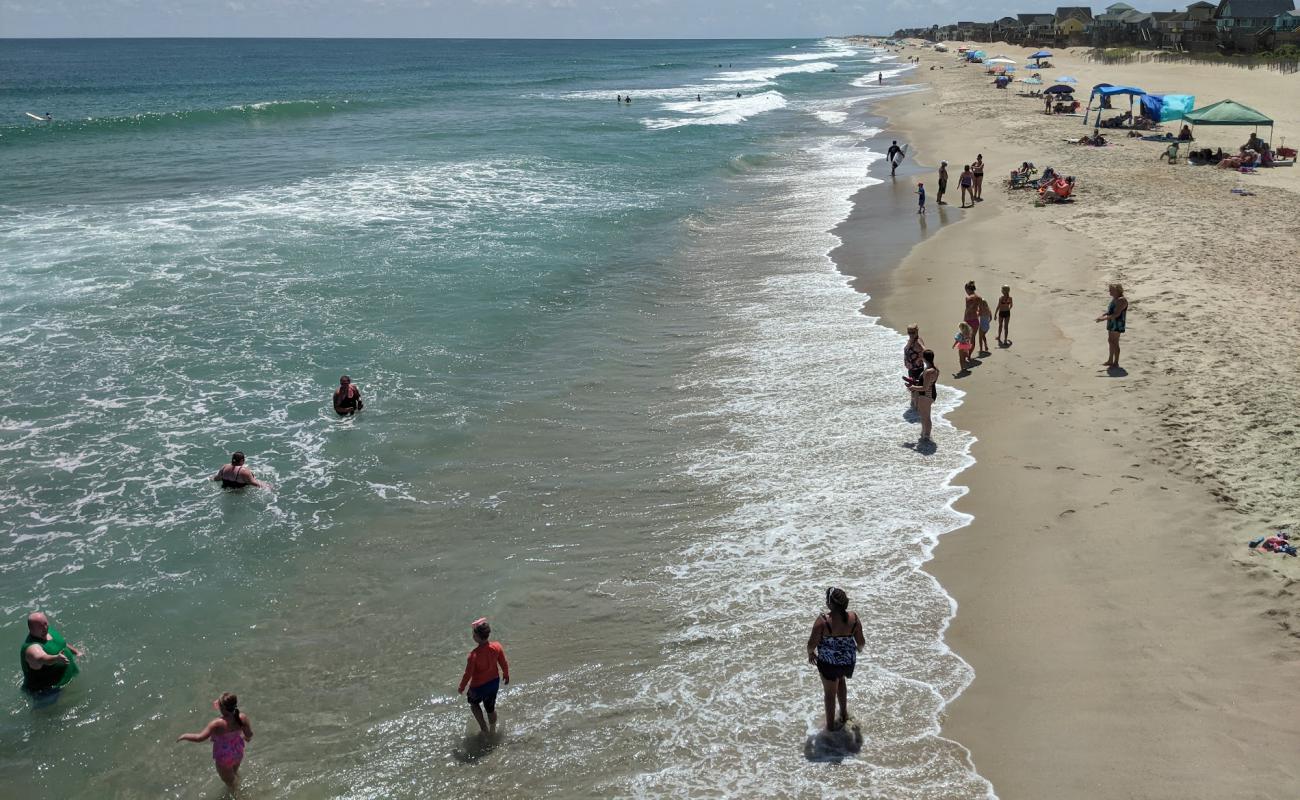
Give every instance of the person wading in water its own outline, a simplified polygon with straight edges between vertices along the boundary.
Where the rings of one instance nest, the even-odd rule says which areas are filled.
[[[847,705],[847,679],[853,675],[857,655],[865,645],[861,622],[856,614],[848,611],[848,597],[843,589],[832,587],[826,590],[826,603],[829,613],[822,613],[815,622],[807,645],[808,661],[816,666],[823,682],[827,731],[838,730],[848,718]],[[837,699],[841,715],[837,724],[835,714]]]

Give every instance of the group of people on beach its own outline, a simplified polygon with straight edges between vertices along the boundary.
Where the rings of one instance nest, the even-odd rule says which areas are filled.
[[[959,186],[961,193],[961,209],[969,208],[983,201],[982,191],[985,167],[982,154],[977,154],[977,158],[970,164],[965,165],[959,177]],[[937,205],[948,205],[944,200],[949,181],[948,160],[942,160],[938,172],[938,189],[935,199]],[[902,151],[895,140],[887,153],[891,164],[891,177],[895,176],[897,167],[902,161]],[[918,181],[916,191],[918,199],[918,215],[926,214],[926,191],[923,181]]]
[[[20,650],[22,689],[30,695],[38,708],[57,702],[63,690],[81,672],[77,660],[84,652],[66,641],[62,633],[53,627],[45,613],[36,610],[27,616],[27,635]],[[470,652],[457,692],[466,695],[473,716],[484,736],[494,733],[497,725],[496,702],[500,687],[510,683],[509,668],[502,645],[490,639],[491,627],[486,617],[471,622],[471,634],[476,646]],[[232,789],[237,786],[246,743],[254,737],[248,715],[240,710],[236,693],[224,692],[212,704],[218,715],[197,732],[181,734],[176,741],[211,742],[214,765],[221,780]],[[273,488],[269,483],[257,479],[246,463],[246,456],[241,450],[232,454],[230,463],[221,467],[209,479],[221,483],[223,489],[238,491],[248,487]],[[352,417],[364,408],[360,389],[344,374],[332,397],[332,408],[339,417]]]

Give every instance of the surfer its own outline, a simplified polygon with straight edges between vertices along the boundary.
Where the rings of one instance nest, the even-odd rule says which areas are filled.
[[[335,411],[340,417],[351,416],[363,409],[364,405],[360,391],[351,381],[350,376],[344,375],[340,378],[339,388],[333,393],[333,406]]]
[[[853,676],[857,654],[861,652],[865,644],[861,622],[857,615],[848,611],[848,596],[842,588],[832,587],[826,590],[826,603],[829,613],[822,613],[815,622],[807,646],[808,661],[817,667],[823,683],[827,730],[837,730],[848,719],[846,679]],[[838,725],[835,714],[837,699],[841,715]]]
[[[471,711],[483,734],[494,732],[497,722],[497,715],[495,709],[497,695],[501,684],[509,685],[509,666],[500,642],[488,641],[492,630],[486,618],[479,618],[472,623],[472,636],[477,645],[468,655],[466,668],[458,686],[458,694],[470,687],[466,697],[471,707]],[[486,722],[480,705],[488,711]]]
[[[245,464],[245,454],[241,451],[237,451],[232,454],[230,465],[223,465],[209,480],[221,482],[224,489],[241,489],[247,486],[252,486],[262,488],[270,488],[269,484],[258,481],[249,468]]]
[[[23,679],[23,689],[34,694],[53,694],[71,681],[80,672],[75,660],[82,652],[66,642],[61,633],[51,627],[47,616],[41,612],[32,612],[27,619],[28,634],[21,649],[21,664]]]
[[[898,144],[896,140],[893,140],[887,152],[887,156],[891,165],[891,178],[895,175],[897,166],[902,162],[902,149]]]

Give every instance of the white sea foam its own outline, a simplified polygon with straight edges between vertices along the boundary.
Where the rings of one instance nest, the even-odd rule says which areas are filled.
[[[701,102],[690,101],[665,103],[660,106],[661,110],[679,113],[681,117],[643,119],[642,123],[648,128],[658,130],[674,128],[689,125],[736,125],[755,115],[785,107],[787,103],[786,98],[778,91],[766,91],[761,93]]]
[[[868,88],[878,87],[880,77],[889,78],[897,77],[915,69],[916,65],[901,64],[888,66],[870,71],[852,81],[852,85],[859,87]]]
[[[707,80],[723,82],[740,82],[754,84],[768,84],[785,75],[824,72],[838,68],[835,63],[824,61],[816,61],[811,63],[804,63],[793,65],[783,65],[736,71],[725,71]]]
[[[840,49],[826,49],[803,53],[777,55],[769,57],[774,60],[791,61],[809,61],[827,58],[852,58],[858,54],[856,50],[845,48]]]

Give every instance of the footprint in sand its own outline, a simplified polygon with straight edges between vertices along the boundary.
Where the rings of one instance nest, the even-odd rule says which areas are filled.
[[[1074,509],[1066,509],[1057,516],[1063,518],[1076,513]]]

